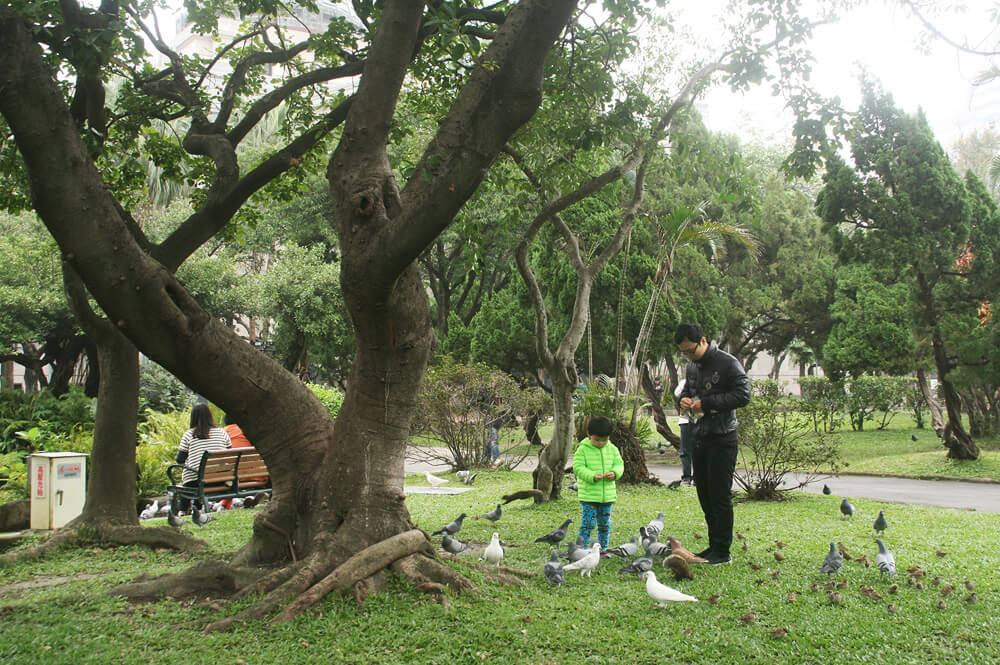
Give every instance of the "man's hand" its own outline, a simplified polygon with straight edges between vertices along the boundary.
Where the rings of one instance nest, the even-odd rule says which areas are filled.
[[[681,399],[680,403],[681,409],[695,413],[702,413],[702,400],[694,400],[688,397],[686,397]]]

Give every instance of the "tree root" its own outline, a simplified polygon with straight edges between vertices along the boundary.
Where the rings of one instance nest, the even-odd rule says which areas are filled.
[[[8,553],[0,556],[0,566],[6,566],[21,561],[34,559],[51,554],[66,546],[88,544],[94,542],[112,543],[119,545],[145,545],[151,547],[166,547],[187,552],[201,551],[209,545],[206,541],[166,527],[144,527],[136,525],[109,525],[89,521],[85,522],[74,522],[58,530],[37,546],[23,551]]]
[[[229,597],[240,587],[251,584],[263,573],[259,570],[243,568],[235,568],[223,562],[215,560],[208,560],[199,563],[180,573],[163,575],[152,578],[143,575],[133,583],[118,586],[110,590],[108,594],[126,597],[130,602],[150,602],[165,597],[170,597],[175,599]]]
[[[355,554],[287,606],[273,619],[273,623],[278,625],[289,622],[308,609],[332,591],[350,588],[360,581],[370,577],[396,560],[426,549],[429,545],[425,535],[421,530],[413,529],[374,544]]]

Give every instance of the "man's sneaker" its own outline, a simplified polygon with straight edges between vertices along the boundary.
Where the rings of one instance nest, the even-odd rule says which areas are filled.
[[[700,551],[702,552],[695,553],[695,556],[703,558],[708,558],[710,555],[712,551],[710,547]]]
[[[730,564],[732,560],[729,554],[722,555],[716,554],[712,554],[708,556],[708,561],[707,561],[709,565],[715,565]]]

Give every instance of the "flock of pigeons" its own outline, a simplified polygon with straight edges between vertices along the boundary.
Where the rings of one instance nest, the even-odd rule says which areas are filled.
[[[676,580],[695,579],[689,564],[704,563],[704,559],[684,548],[676,538],[668,535],[663,543],[659,540],[664,528],[664,512],[659,512],[631,541],[603,551],[599,542],[588,545],[580,540],[569,543],[564,553],[558,551],[573,520],[569,519],[547,534],[536,538],[534,542],[551,546],[550,556],[543,566],[544,576],[552,585],[564,585],[566,573],[574,571],[589,578],[603,560],[616,556],[630,561],[619,570],[619,574],[631,574],[644,578],[648,595],[660,606],[673,602],[691,602],[699,599],[659,582],[652,568],[657,559],[672,572]],[[839,573],[845,560],[855,560],[866,567],[874,565],[884,579],[897,574],[896,559],[883,540],[888,524],[884,510],[880,510],[873,524],[878,550],[872,563],[866,555],[852,556],[843,544],[831,542],[819,572],[831,577]],[[441,546],[447,552],[456,556],[473,548],[456,537],[468,515],[464,513],[430,535],[442,535]],[[504,558],[504,549],[498,532],[494,532],[480,559],[498,567]],[[847,579],[831,580],[825,585],[830,603],[838,604],[843,600],[840,591],[847,586]],[[926,588],[923,580],[927,572],[918,565],[907,569],[907,582],[919,589]],[[498,503],[494,509],[473,519],[488,519],[494,527],[503,515],[502,504]],[[856,509],[845,496],[839,506],[844,519],[853,518]],[[976,584],[966,579],[965,586],[970,593],[964,600],[970,606],[977,601]],[[938,609],[944,609],[946,597],[955,587],[945,583],[939,590],[942,597],[937,603]],[[874,588],[861,583],[861,592],[876,600],[885,598]],[[737,531],[737,538],[743,541],[743,551],[748,549],[745,536]],[[783,561],[785,557],[780,551],[773,552],[776,561]],[[896,603],[888,603],[889,614],[896,614]],[[892,583],[886,593],[895,594],[899,587]],[[942,581],[938,576],[929,582],[937,587]],[[797,593],[789,592],[787,601],[793,603]],[[714,595],[706,600],[711,603],[718,602],[720,596]],[[756,570],[763,567],[750,560],[749,565]],[[937,557],[947,556],[947,552],[936,550]],[[819,591],[819,583],[811,585],[811,591]],[[824,485],[823,494],[831,494],[830,488]],[[776,540],[778,550],[786,544]],[[780,571],[774,571],[771,576],[776,578]],[[786,627],[776,632],[787,633]]]
[[[191,515],[193,523],[202,527],[216,519],[208,513],[241,508],[253,508],[265,494],[258,494],[245,499],[233,498],[228,508],[220,502],[209,502],[205,511],[193,507]],[[157,500],[153,500],[153,502],[140,511],[139,516],[141,520],[146,520],[166,517],[168,522],[171,526],[178,527],[182,526],[185,520],[171,510],[171,504],[168,500],[161,506]]]

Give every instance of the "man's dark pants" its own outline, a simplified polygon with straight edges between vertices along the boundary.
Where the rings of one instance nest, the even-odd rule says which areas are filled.
[[[720,556],[729,555],[733,534],[733,505],[731,491],[738,451],[737,430],[725,434],[704,436],[696,432],[692,458],[697,495],[707,522],[710,548],[713,554]]]

